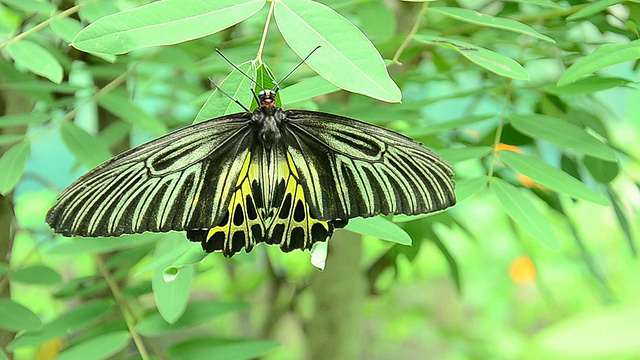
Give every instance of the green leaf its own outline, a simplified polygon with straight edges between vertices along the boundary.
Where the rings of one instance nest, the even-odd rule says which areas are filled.
[[[403,131],[404,134],[415,139],[433,134],[437,134],[446,131],[463,127],[467,125],[473,124],[497,117],[496,115],[474,115],[470,116],[466,116],[458,119],[447,121],[425,124],[425,126],[416,126]]]
[[[628,43],[618,44],[606,44],[601,46],[593,52],[581,58],[564,72],[556,84],[559,86],[564,86],[569,84],[575,82],[582,77],[591,74],[595,72],[617,64],[629,61],[634,61],[640,58],[640,40],[636,40]]]
[[[81,31],[83,27],[79,21],[75,19],[68,17],[64,17],[52,20],[50,25],[51,29],[61,38],[67,43],[71,43],[76,35]]]
[[[218,0],[210,2],[204,2],[200,0],[163,0],[107,16],[96,21],[85,28],[76,36],[71,45],[78,49],[83,51],[107,54],[122,54],[132,50],[141,48],[179,43],[203,37],[220,31],[246,19],[260,10],[264,6],[265,0]]]
[[[252,97],[250,109],[253,111],[262,105],[257,103],[256,98],[259,98],[259,92],[263,89],[270,89],[275,90],[277,81],[274,79],[273,74],[269,67],[263,63],[258,66],[255,73],[255,81],[257,84],[255,88],[256,97]],[[282,107],[279,93],[276,94],[275,105],[278,107]]]
[[[152,314],[141,321],[136,327],[139,333],[144,336],[157,336],[172,332],[179,331],[205,323],[209,322],[212,318],[226,314],[241,311],[248,308],[248,304],[237,302],[231,303],[209,302],[196,302],[189,304],[180,319],[172,324],[167,323],[158,313]]]
[[[552,250],[557,251],[560,249],[560,244],[547,218],[541,214],[530,200],[519,189],[508,183],[497,178],[491,178],[490,187],[510,217],[528,233],[537,240]]]
[[[435,45],[456,51],[474,63],[498,75],[519,80],[530,80],[529,73],[518,63],[513,59],[475,45],[458,40],[454,40],[438,37],[417,34],[415,39],[421,42]]]
[[[235,360],[248,360],[262,357],[275,348],[279,346],[278,343],[270,341],[258,341],[227,339],[204,338],[189,340],[185,342],[173,345],[167,349],[167,355],[173,360],[177,360],[204,359],[211,358],[211,354],[215,354],[216,359]]]
[[[109,300],[95,300],[80,305],[62,314],[36,331],[29,331],[24,333],[9,343],[6,348],[9,352],[21,347],[30,346],[41,344],[51,339],[70,335],[81,329],[98,322],[112,309],[113,303]]]
[[[401,98],[400,90],[390,77],[381,56],[377,50],[361,31],[350,22],[330,8],[322,4],[307,0],[282,0],[275,3],[275,18],[279,29],[286,42],[300,58],[305,58],[316,46],[322,46],[306,60],[306,64],[329,82],[343,89],[389,102],[400,102]]]
[[[447,7],[434,7],[429,8],[429,12],[435,12],[459,20],[473,24],[483,26],[519,33],[531,36],[548,42],[555,43],[553,39],[540,33],[527,25],[514,20],[496,17],[478,12],[470,9]]]
[[[12,144],[20,141],[24,139],[24,135],[14,134],[16,135],[10,134],[1,134],[0,137],[0,146],[2,146]]]
[[[42,327],[42,323],[38,316],[29,309],[7,298],[0,298],[0,329],[16,332],[25,330],[30,331],[36,330]]]
[[[164,275],[165,281],[170,281],[169,278],[173,279],[179,272],[182,269],[186,267],[190,267],[199,263],[208,255],[202,248],[200,245],[191,243],[190,245],[196,245],[190,247],[188,251],[181,255],[176,261],[171,263],[171,265],[164,269]]]
[[[152,287],[154,296],[159,313],[166,322],[172,324],[178,321],[187,308],[189,294],[195,271],[193,266],[183,268],[170,282],[166,282],[164,276],[164,268],[171,263],[167,263],[162,266],[157,267],[154,271],[152,279]],[[159,243],[156,251],[156,255],[160,255],[174,247],[181,240],[172,238],[166,238]]]
[[[145,234],[125,235],[118,237],[86,238],[80,237],[66,238],[45,248],[45,253],[51,254],[62,255],[93,254],[99,254],[108,252],[136,247],[153,242],[166,235],[150,233]]]
[[[640,309],[636,306],[628,305],[624,307],[611,307],[596,311],[584,312],[555,323],[539,331],[533,339],[530,353],[532,358],[541,359],[629,359],[636,358],[640,351],[640,326]]]
[[[358,218],[350,219],[348,224],[345,229],[359,234],[371,236],[404,245],[411,245],[412,241],[410,236],[401,227],[381,216],[375,216],[377,217],[365,218]]]
[[[585,156],[583,160],[584,165],[595,180],[601,183],[608,183],[612,181],[616,178],[619,173],[619,167],[617,163],[603,160],[590,156]]]
[[[456,181],[455,186],[455,190],[456,198],[459,203],[472,196],[487,186],[488,180],[485,176],[475,178]]]
[[[30,153],[30,145],[24,141],[13,146],[0,157],[0,169],[3,169],[0,173],[0,194],[5,195],[11,191],[17,184],[22,176],[23,175],[27,159]]]
[[[118,331],[97,336],[66,349],[54,358],[57,360],[94,359],[107,359],[124,349],[130,341],[130,334],[126,331]]]
[[[158,136],[166,134],[168,130],[167,126],[156,118],[140,109],[136,104],[132,103],[129,99],[129,95],[123,91],[119,90],[114,90],[105,94],[98,99],[99,104],[111,113],[135,126],[138,126],[151,134]]]
[[[567,17],[567,21],[573,21],[585,18],[590,17],[602,11],[611,6],[622,3],[625,0],[600,0],[591,3],[574,13]]]
[[[334,92],[340,89],[320,76],[315,76],[292,85],[280,91],[280,96],[285,104],[289,104],[314,98],[314,97]]]
[[[16,9],[22,10],[28,13],[38,12],[42,13],[46,15],[50,14],[56,11],[56,7],[49,3],[39,1],[31,0],[2,0],[2,4],[3,3]]]
[[[615,152],[608,146],[579,127],[561,119],[545,115],[530,114],[528,115],[510,115],[509,119],[514,128],[520,132],[535,138],[547,141],[556,145],[570,149],[605,160],[615,162],[617,159]]]
[[[16,115],[8,115],[0,117],[0,128],[4,128],[9,127],[26,125],[44,122],[50,119],[52,115],[46,114],[18,114]]]
[[[95,137],[84,130],[78,127],[70,121],[66,121],[61,124],[61,137],[66,146],[78,161],[81,164],[90,169],[102,163],[107,160],[112,156],[109,150]]]
[[[194,124],[207,120],[234,113],[242,112],[244,110],[232,100],[235,99],[245,106],[251,105],[252,97],[250,89],[252,84],[250,79],[238,71],[234,69],[218,86],[230,96],[227,96],[218,89],[212,92],[203,105],[193,121]],[[249,76],[252,66],[251,62],[245,62],[237,66]]]
[[[505,1],[527,4],[536,5],[541,7],[557,9],[564,9],[566,8],[562,5],[557,3],[552,0],[507,0]]]
[[[63,75],[63,68],[55,57],[46,49],[36,43],[24,39],[7,45],[7,50],[12,59],[19,65],[23,66],[33,73],[45,77],[55,83],[60,83]]]
[[[11,280],[28,284],[39,285],[50,285],[58,283],[62,281],[62,277],[53,269],[49,267],[41,265],[36,265],[12,271],[10,275]]]
[[[593,190],[577,179],[561,170],[556,168],[533,156],[524,155],[509,151],[500,151],[500,160],[514,170],[530,178],[539,184],[554,190],[571,196],[575,198],[581,199],[605,206],[609,205],[608,200],[601,194]]]
[[[624,87],[634,82],[629,80],[620,78],[605,78],[597,76],[592,76],[578,80],[576,82],[562,86],[558,86],[554,84],[545,86],[546,91],[553,94],[564,95],[576,95],[591,94],[600,91],[618,87]]]
[[[491,147],[487,146],[480,146],[476,147],[470,147],[447,149],[441,149],[437,150],[437,154],[441,156],[445,160],[450,163],[456,163],[466,161],[466,160],[483,158],[492,151]]]

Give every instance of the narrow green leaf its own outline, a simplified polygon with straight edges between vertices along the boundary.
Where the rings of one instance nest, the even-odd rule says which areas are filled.
[[[8,127],[17,126],[27,125],[31,124],[44,122],[50,119],[52,117],[48,114],[18,114],[16,115],[8,115],[0,117],[0,128],[4,128]]]
[[[459,293],[462,291],[462,288],[459,269],[457,263],[455,259],[448,249],[443,241],[436,235],[429,238],[436,244],[436,245],[446,260],[449,267],[449,270]]]
[[[53,269],[49,267],[41,265],[36,265],[12,271],[10,275],[11,280],[28,284],[39,285],[50,285],[58,283],[62,281],[62,277]]]
[[[165,275],[165,281],[167,281],[167,274],[174,274],[173,276],[179,273],[182,268],[188,267],[196,265],[202,261],[209,254],[204,251],[200,245],[191,243],[191,246],[188,251],[181,255],[180,257],[164,270]]]
[[[314,76],[316,77],[309,78],[290,86],[280,91],[280,95],[285,104],[289,104],[314,98],[314,97],[334,92],[340,89],[320,76]]]
[[[552,250],[557,251],[560,249],[560,244],[547,218],[543,216],[529,199],[519,189],[508,183],[497,178],[492,178],[490,184],[491,189],[499,200],[509,216],[528,233],[537,240]]]
[[[119,90],[115,90],[105,94],[98,99],[99,104],[111,113],[133,125],[136,125],[154,135],[158,136],[166,134],[168,130],[167,126],[153,116],[145,112],[129,100],[129,95],[123,91]]]
[[[449,149],[441,149],[437,150],[437,154],[441,156],[445,160],[450,163],[456,163],[461,162],[472,159],[477,159],[482,158],[488,154],[492,151],[491,147],[487,146],[480,146],[476,147],[455,148]]]
[[[38,316],[29,309],[7,298],[0,298],[0,329],[16,332],[25,330],[28,331],[36,330],[42,327],[42,323]]]
[[[424,126],[418,126],[407,129],[403,131],[404,134],[413,138],[419,138],[421,137],[439,133],[450,130],[463,127],[467,125],[473,124],[497,117],[496,115],[475,115],[471,116],[467,116],[458,119],[447,121],[424,124]]]
[[[615,190],[610,187],[607,187],[607,191],[611,200],[616,217],[621,228],[625,236],[628,245],[634,257],[637,257],[637,251],[633,234],[632,230],[629,223],[625,207]]]
[[[152,314],[141,321],[136,327],[140,334],[144,336],[157,336],[172,332],[183,330],[192,327],[208,322],[215,317],[234,312],[242,311],[248,308],[248,304],[237,302],[231,303],[209,302],[196,302],[189,304],[184,313],[175,323],[169,324],[157,313]]]
[[[20,135],[16,134],[17,135],[9,134],[1,134],[0,137],[0,146],[2,146],[12,144],[20,141],[24,139],[24,135]]]
[[[573,21],[585,18],[590,17],[602,11],[611,6],[622,3],[625,0],[600,0],[591,3],[574,13],[567,17],[567,21]]]
[[[61,38],[66,42],[71,43],[75,36],[81,31],[83,27],[79,21],[75,19],[68,17],[58,18],[52,21],[50,25],[51,29]]]
[[[229,97],[217,89],[211,93],[197,114],[193,122],[195,124],[207,120],[234,113],[242,112],[243,110],[233,99],[237,100],[246,107],[250,105],[252,100],[251,89],[252,84],[250,79],[234,69],[221,83],[216,85],[229,95]],[[242,71],[251,76],[251,70],[252,66],[251,62],[245,62],[238,66]]]
[[[566,8],[562,5],[557,3],[552,0],[507,0],[505,1],[527,4],[536,5],[541,7],[557,9],[562,9]]]
[[[13,146],[0,157],[0,169],[3,169],[0,173],[0,194],[5,195],[13,190],[22,176],[23,175],[27,159],[30,153],[30,145],[24,141]]]
[[[78,33],[71,45],[78,49],[83,51],[107,54],[122,54],[132,50],[141,48],[179,43],[203,37],[218,32],[246,19],[260,10],[264,6],[265,0],[218,0],[211,2],[204,2],[200,0],[164,0],[116,13],[97,20]]]
[[[553,94],[564,95],[578,95],[589,94],[617,87],[624,87],[634,82],[629,80],[620,78],[605,78],[597,76],[591,76],[576,81],[576,82],[568,84],[564,86],[560,86],[553,84],[545,86],[546,91]]]
[[[549,42],[556,43],[553,39],[540,33],[529,26],[514,20],[496,17],[478,12],[470,9],[447,7],[434,7],[429,8],[429,12],[434,12],[459,20],[473,24],[509,31],[527,35]]]
[[[229,360],[246,360],[260,358],[267,354],[273,349],[279,346],[278,343],[270,341],[255,341],[228,339],[204,338],[189,340],[185,342],[173,345],[167,349],[167,355],[173,360],[177,360],[204,359],[211,358],[211,354],[215,354],[215,358]]]
[[[398,243],[404,245],[411,245],[412,241],[410,236],[401,227],[381,216],[375,216],[377,217],[365,218],[358,218],[350,219],[348,224],[344,229],[360,234],[376,237],[380,239]]]
[[[170,282],[166,282],[164,276],[164,268],[171,264],[167,263],[162,266],[157,267],[154,271],[152,279],[152,288],[157,308],[159,313],[166,322],[172,324],[179,320],[187,308],[189,293],[195,271],[193,266],[183,268]],[[164,238],[157,246],[156,254],[159,255],[173,248],[179,240],[174,238]]]
[[[612,181],[616,178],[619,173],[619,167],[617,163],[603,160],[593,157],[589,156],[585,156],[583,160],[584,165],[595,180],[601,183],[608,183]]]
[[[575,82],[582,77],[611,66],[617,64],[629,61],[634,61],[640,58],[640,40],[636,40],[628,43],[618,44],[606,44],[601,46],[593,52],[581,58],[564,72],[556,84],[559,86],[564,86],[569,84]]]
[[[64,360],[103,359],[107,359],[124,349],[130,341],[131,335],[126,331],[117,331],[94,337],[74,345],[56,356],[55,360]]]
[[[609,205],[608,200],[601,194],[593,190],[575,178],[561,170],[554,167],[535,157],[508,151],[500,151],[500,160],[514,170],[530,178],[539,184],[559,192],[581,199],[605,206]]]
[[[564,147],[605,160],[613,162],[617,161],[617,157],[614,151],[609,147],[583,129],[564,120],[546,115],[529,114],[527,115],[510,115],[509,119],[516,130],[532,137],[544,140],[559,146]]]
[[[456,199],[459,203],[472,196],[487,186],[488,180],[485,176],[475,178],[460,180],[456,181],[455,186]]]
[[[138,247],[156,241],[165,235],[149,233],[144,234],[126,235],[118,237],[88,238],[78,237],[66,238],[45,248],[45,252],[50,254],[63,255],[88,254],[97,254],[109,252],[116,250],[128,249],[134,247]]]
[[[21,347],[30,346],[41,344],[51,339],[70,335],[85,327],[98,322],[111,310],[113,303],[109,300],[95,300],[80,305],[62,314],[36,331],[29,331],[24,333],[9,343],[6,348],[9,352]]]
[[[107,147],[98,141],[98,139],[84,130],[78,127],[71,122],[67,121],[61,124],[61,137],[66,146],[78,161],[78,162],[90,169],[98,165],[111,158],[111,154]]]
[[[18,64],[25,67],[30,71],[38,75],[40,75],[50,80],[55,83],[60,83],[63,75],[63,69],[58,60],[43,47],[36,43],[24,39],[7,45],[7,50],[12,59]]]
[[[421,42],[435,45],[456,51],[471,61],[484,68],[498,75],[519,80],[530,80],[529,73],[518,63],[513,59],[475,45],[458,40],[452,40],[444,38],[419,34],[414,38]]]
[[[307,0],[283,0],[276,2],[275,15],[277,25],[286,42],[299,57],[304,58],[317,46],[322,46],[305,62],[321,76],[332,84],[349,91],[362,94],[388,102],[400,102],[401,98],[400,90],[390,77],[381,56],[377,50],[361,31],[345,18],[330,8],[322,4]]]
[[[255,98],[252,96],[251,104],[250,108],[252,111],[258,108],[262,104],[258,104],[256,99],[259,98],[259,92],[263,89],[270,89],[274,90],[276,87],[277,80],[275,79],[271,70],[265,63],[259,65],[256,69],[255,75],[255,79],[254,79],[257,84],[254,89],[256,94]],[[279,93],[280,92],[276,93],[275,105],[278,107],[282,107],[281,98]]]

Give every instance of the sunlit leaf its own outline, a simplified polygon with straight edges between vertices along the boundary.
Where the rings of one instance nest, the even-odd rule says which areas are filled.
[[[437,154],[441,156],[445,160],[450,163],[456,163],[461,162],[472,159],[478,159],[482,158],[491,152],[491,148],[487,146],[479,146],[477,147],[451,148],[447,149],[441,149],[437,150]]]
[[[186,267],[180,270],[170,282],[165,281],[164,268],[170,264],[168,263],[156,268],[153,273],[152,282],[153,293],[159,313],[166,322],[172,324],[179,320],[187,308],[189,294],[195,271],[193,266]],[[161,254],[165,251],[169,251],[179,239],[165,238],[159,244],[155,254]]]
[[[459,203],[468,198],[472,196],[487,186],[488,180],[485,176],[469,179],[459,180],[455,182],[455,188],[456,198]]]
[[[0,128],[33,124],[43,122],[49,120],[52,116],[48,114],[18,114],[16,115],[8,115],[0,117]]]
[[[623,87],[634,82],[621,78],[607,78],[596,76],[591,76],[578,80],[574,83],[570,83],[564,86],[558,86],[554,84],[545,86],[545,90],[553,94],[564,95],[574,95],[589,94],[617,87]]]
[[[97,138],[77,126],[71,122],[67,121],[62,123],[61,128],[61,136],[66,146],[79,162],[87,168],[92,168],[111,158],[111,154],[107,147],[100,143]]]
[[[286,105],[288,104],[305,100],[318,96],[334,92],[340,89],[320,76],[315,76],[292,85],[285,88],[280,91],[280,95]]]
[[[217,89],[209,96],[194,119],[193,124],[197,123],[229,114],[241,112],[243,111],[242,107],[233,101],[233,99],[237,100],[242,104],[247,107],[251,104],[252,98],[250,89],[252,84],[249,78],[245,76],[238,71],[234,69],[221,83],[216,85],[229,95],[229,97]],[[237,66],[251,77],[251,62],[246,62]]]
[[[158,136],[166,134],[169,131],[166,125],[153,116],[148,114],[135,104],[130,101],[128,96],[124,91],[114,90],[105,94],[98,99],[99,104],[111,113],[133,125],[136,125],[150,133]]]
[[[613,5],[620,4],[623,0],[599,0],[590,3],[581,9],[570,15],[567,18],[568,21],[573,21],[590,17],[600,12]]]
[[[340,88],[390,102],[398,102],[402,99],[400,90],[390,77],[381,56],[373,45],[359,29],[346,19],[330,8],[320,3],[307,0],[284,0],[276,2],[275,15],[277,25],[286,42],[299,57],[304,58],[317,46],[322,46],[306,60],[307,64],[326,80]]]
[[[140,48],[163,45],[174,44],[198,38],[212,34],[227,28],[249,17],[264,7],[265,0],[218,0],[211,2],[203,2],[199,0],[163,0],[107,16],[92,23],[80,32],[73,41],[72,46],[83,51],[110,54],[121,54]]]
[[[172,360],[180,360],[201,359],[210,358],[214,353],[216,358],[228,360],[248,360],[262,357],[280,345],[276,342],[255,340],[256,341],[243,340],[206,338],[189,340],[185,342],[176,344],[167,349],[167,353]]]

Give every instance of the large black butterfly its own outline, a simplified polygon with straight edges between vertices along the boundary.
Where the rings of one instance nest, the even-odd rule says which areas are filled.
[[[278,245],[285,253],[294,249],[310,249],[315,242],[324,241],[353,217],[369,217],[381,214],[422,214],[444,209],[455,204],[452,167],[421,144],[396,132],[349,118],[319,112],[299,110],[283,110],[275,105],[276,90],[262,90],[259,94],[260,107],[255,110],[224,116],[186,127],[127,151],[98,166],[77,180],[59,195],[57,203],[49,210],[45,221],[61,235],[97,237],[147,232],[187,231],[188,240],[200,242],[206,252],[221,251],[228,258],[245,247],[247,253],[259,242]]]

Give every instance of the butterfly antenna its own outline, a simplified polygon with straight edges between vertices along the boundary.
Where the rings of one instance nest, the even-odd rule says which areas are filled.
[[[264,89],[252,78],[239,68],[224,55],[222,53],[219,49],[216,48],[215,50],[224,60],[228,62],[231,66],[242,74],[262,90]]]
[[[275,91],[277,92],[279,89],[279,85],[282,83],[291,75],[301,66],[302,66],[311,55],[321,47],[319,45],[313,49],[303,60],[299,63],[283,78],[279,81],[280,82],[275,83],[276,87]]]
[[[239,101],[226,92],[220,87],[209,77],[209,79],[213,86],[222,93],[241,107],[246,111],[249,112],[251,111]]]

